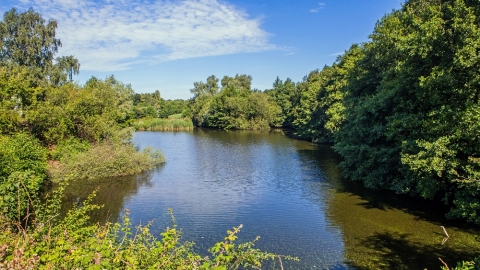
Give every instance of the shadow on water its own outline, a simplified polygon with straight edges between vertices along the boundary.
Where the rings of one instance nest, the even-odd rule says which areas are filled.
[[[138,191],[141,187],[147,187],[151,184],[150,182],[153,171],[147,171],[136,175],[90,180],[72,180],[65,189],[62,201],[62,208],[61,212],[64,216],[67,211],[76,205],[81,205],[88,197],[91,193],[96,192],[96,195],[91,203],[101,205],[103,207],[90,213],[92,222],[98,222],[102,223],[107,221],[114,222],[118,220],[124,207],[124,202],[129,198],[136,195]],[[161,169],[163,165],[159,165],[156,170]],[[54,184],[53,189],[58,188]]]
[[[478,251],[473,250],[469,245],[453,245],[450,248],[446,242],[445,245],[438,244],[426,244],[418,242],[412,242],[410,239],[412,235],[395,232],[381,232],[368,237],[362,241],[361,245],[373,251],[370,256],[379,258],[377,262],[371,265],[362,265],[355,263],[350,264],[357,269],[373,269],[371,267],[385,269],[426,269],[439,269],[442,264],[439,258],[446,262],[449,266],[455,266],[457,261],[464,260],[478,255]]]
[[[243,223],[246,229],[242,233],[242,239],[252,239],[257,235],[262,235],[257,248],[301,257],[301,262],[283,262],[287,269],[440,269],[439,256],[451,266],[457,261],[470,259],[480,251],[478,228],[445,219],[446,206],[430,201],[398,195],[391,192],[370,190],[363,187],[361,183],[346,181],[342,178],[338,165],[340,158],[328,145],[316,145],[305,141],[291,140],[275,132],[225,131],[201,129],[188,132],[168,133],[143,132],[136,134],[136,142],[142,147],[151,146],[162,149],[168,161],[161,169],[134,176],[73,183],[66,189],[65,210],[75,202],[83,202],[94,189],[99,188],[95,201],[106,206],[93,214],[93,221],[117,220],[125,208],[130,208],[133,222],[156,219],[152,231],[158,232],[171,223],[168,217],[163,221],[168,208],[173,208],[179,225],[184,231],[185,240],[197,242],[196,248],[204,250],[223,237],[225,230]],[[444,235],[440,226],[446,227],[450,237],[442,246]]]
[[[449,208],[442,203],[396,194],[392,192],[367,189],[361,183],[348,181],[342,178],[338,166],[340,159],[328,146],[318,145],[316,149],[310,150],[304,149],[299,151],[299,156],[306,161],[316,159],[334,191],[327,202],[328,215],[334,226],[341,228],[345,249],[346,264],[350,267],[357,269],[439,269],[443,265],[439,258],[446,262],[449,266],[455,266],[457,261],[472,259],[480,254],[479,228],[460,221],[448,220],[444,217]],[[440,226],[445,226],[450,236],[444,244],[445,235]],[[326,179],[317,179],[318,182]]]

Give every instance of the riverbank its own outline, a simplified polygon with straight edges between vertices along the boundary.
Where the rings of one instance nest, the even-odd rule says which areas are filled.
[[[130,144],[116,144],[109,142],[103,142],[105,143],[95,144],[80,152],[63,152],[63,156],[61,156],[56,160],[50,160],[48,164],[48,170],[51,181],[58,183],[67,178],[78,180],[103,178],[130,175],[152,169],[157,165],[166,161],[160,150],[154,150],[151,148],[147,148],[140,152]],[[69,147],[75,147],[73,144]]]

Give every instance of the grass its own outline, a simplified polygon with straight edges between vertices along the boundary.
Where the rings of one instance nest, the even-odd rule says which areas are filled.
[[[49,163],[49,174],[53,182],[60,182],[68,176],[77,179],[95,179],[116,176],[130,175],[147,170],[152,169],[157,165],[165,161],[163,155],[158,151],[154,151],[147,148],[142,152],[138,152],[132,145],[126,144],[115,144],[107,142],[91,146],[87,151],[74,154],[70,156],[65,160],[53,161]]]
[[[133,123],[133,127],[138,131],[175,131],[192,130],[194,126],[192,121],[190,119],[182,118],[180,113],[176,115],[171,115],[168,119],[160,118],[146,118],[138,119]]]

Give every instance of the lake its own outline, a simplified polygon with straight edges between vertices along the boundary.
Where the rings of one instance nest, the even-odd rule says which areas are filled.
[[[67,188],[65,204],[83,200],[96,188],[100,188],[94,202],[106,205],[93,215],[94,221],[117,220],[129,208],[133,224],[145,224],[153,220],[152,231],[157,236],[167,226],[172,224],[168,212],[169,208],[173,209],[178,227],[183,229],[183,240],[195,242],[196,251],[208,256],[208,248],[223,238],[228,230],[243,223],[238,242],[253,240],[257,235],[261,236],[255,247],[268,251],[300,257],[300,262],[283,262],[285,269],[441,269],[440,257],[452,267],[458,259],[468,260],[480,252],[478,228],[443,219],[446,210],[443,205],[383,191],[374,191],[363,188],[359,183],[348,182],[342,179],[338,166],[340,159],[329,147],[292,139],[278,131],[263,132],[198,129],[190,132],[136,132],[132,141],[141,149],[147,147],[160,148],[168,161],[152,171],[128,177],[73,183]],[[440,226],[445,226],[450,237],[443,245],[445,236]]]

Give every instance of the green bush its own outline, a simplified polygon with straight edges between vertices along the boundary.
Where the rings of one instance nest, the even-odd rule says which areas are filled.
[[[77,138],[71,137],[65,141],[61,141],[56,147],[51,154],[51,155],[54,160],[63,161],[68,160],[70,157],[80,153],[85,152],[90,148],[90,144],[86,141]]]
[[[36,218],[27,229],[17,228],[0,217],[0,227],[4,233],[0,234],[0,268],[5,269],[236,269],[243,268],[260,269],[264,260],[296,259],[261,251],[253,247],[256,240],[242,244],[235,243],[241,226],[229,231],[223,241],[219,242],[211,249],[212,257],[203,257],[192,251],[194,243],[188,242],[181,242],[181,232],[178,228],[172,215],[173,226],[162,231],[160,240],[151,234],[149,228],[151,223],[144,226],[138,226],[133,230],[127,210],[121,223],[108,223],[104,225],[89,223],[89,212],[99,207],[90,203],[94,195],[93,193],[80,207],[73,207],[63,219],[58,218],[61,195],[64,188],[60,187],[44,204],[37,203],[34,208]]]
[[[19,220],[25,217],[28,208],[31,202],[38,194],[46,178],[47,172],[47,150],[41,146],[36,139],[29,135],[24,133],[19,133],[10,137],[0,137],[0,214],[14,220]]]
[[[38,140],[25,133],[19,133],[12,136],[0,137],[0,178],[5,179],[12,173],[16,171],[21,171],[32,170],[36,175],[45,176],[46,172],[47,150],[41,146]]]

